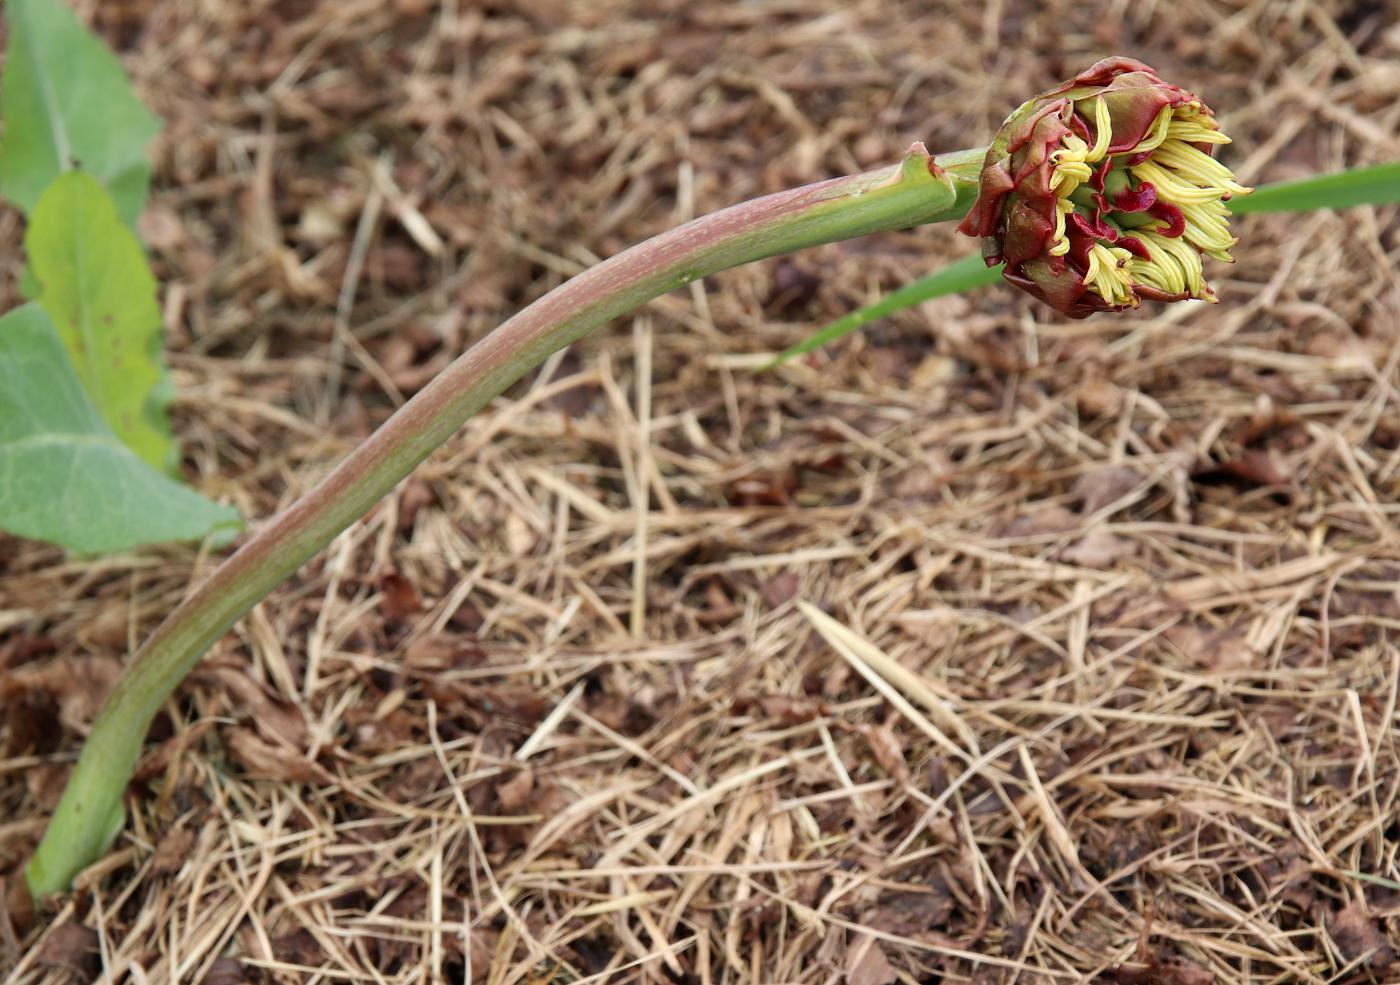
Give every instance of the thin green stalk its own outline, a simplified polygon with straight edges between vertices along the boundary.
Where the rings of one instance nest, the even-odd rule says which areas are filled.
[[[514,316],[455,361],[301,499],[265,525],[174,611],[134,655],[94,724],[60,803],[26,872],[30,893],[39,898],[65,889],[75,875],[107,851],[124,824],[122,798],[154,715],[204,652],[253,606],[377,502],[475,413],[553,352],[656,297],[707,275],[764,258],[821,244],[963,216],[972,203],[984,150],[964,151],[940,157],[937,167],[919,144],[898,165],[772,195],[707,216],[634,247],[577,276]]]
[[[1341,209],[1365,205],[1386,205],[1400,202],[1400,161],[1381,164],[1259,186],[1250,195],[1229,200],[1228,207],[1233,215],[1311,211],[1321,209]],[[965,292],[1001,281],[1001,266],[987,268],[979,255],[973,254],[908,284],[872,304],[849,313],[780,353],[757,370],[767,371],[862,328],[872,322],[935,298]]]
[[[931,299],[972,290],[977,287],[990,285],[1001,280],[1001,266],[988,267],[979,254],[971,254],[932,274],[895,290],[877,302],[852,312],[790,347],[759,368],[760,372],[770,370],[797,357],[822,347],[891,314]]]

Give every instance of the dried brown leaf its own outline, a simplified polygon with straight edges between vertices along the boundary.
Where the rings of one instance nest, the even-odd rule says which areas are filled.
[[[100,967],[100,938],[96,930],[75,922],[67,922],[51,930],[39,950],[39,961],[46,965],[68,969],[87,981],[94,980]]]
[[[1066,548],[1061,554],[1062,559],[1071,563],[1092,568],[1107,568],[1119,560],[1133,554],[1135,547],[1133,542],[1125,538],[1113,534],[1102,528],[1096,528]]]
[[[1205,483],[1237,482],[1249,487],[1287,486],[1290,479],[1267,452],[1256,450],[1246,450],[1235,457],[1218,464],[1205,465],[1192,472],[1193,481]]]
[[[765,695],[758,699],[759,707],[765,718],[788,724],[796,724],[813,720],[825,713],[825,705],[816,699],[783,695]]]
[[[1165,631],[1164,636],[1169,642],[1201,667],[1212,670],[1246,669],[1258,665],[1259,657],[1248,644],[1246,630],[1240,627],[1227,627],[1212,629],[1195,622],[1183,622],[1174,625]]]
[[[1010,538],[1065,534],[1079,528],[1082,518],[1062,505],[1054,504],[1034,504],[1027,507],[1005,526],[1003,536]]]
[[[1217,985],[1217,977],[1210,970],[1179,955],[1157,952],[1150,955],[1145,966],[1133,969],[1121,968],[1113,972],[1114,980],[1123,985]]]
[[[1396,962],[1396,950],[1394,944],[1381,932],[1377,918],[1367,914],[1359,904],[1352,903],[1336,913],[1328,925],[1328,931],[1343,957],[1349,962],[1365,958],[1365,965],[1374,972],[1381,973],[1386,971]]]
[[[913,936],[929,930],[943,930],[953,912],[955,901],[944,879],[936,875],[928,891],[903,891],[882,894],[875,910],[864,923],[871,928],[900,936]]]
[[[59,720],[66,728],[84,735],[120,675],[122,666],[119,660],[112,656],[92,654],[62,657],[40,665],[28,665],[0,676],[0,701],[8,706],[13,701],[32,700],[37,696],[46,696],[57,702]]]
[[[785,570],[764,582],[761,590],[764,600],[770,608],[779,608],[792,600],[797,594],[800,584],[799,574],[792,570]]]
[[[239,961],[230,957],[219,957],[211,966],[203,981],[203,985],[250,985],[255,980],[248,969]]]
[[[1094,514],[1107,506],[1120,500],[1137,489],[1143,483],[1143,477],[1136,471],[1125,466],[1107,466],[1084,473],[1073,484],[1072,493],[1080,502],[1080,512],[1086,516]]]
[[[318,768],[304,756],[294,750],[268,742],[251,729],[234,725],[221,731],[224,743],[235,762],[239,764],[250,778],[298,782],[315,782],[323,776]]]
[[[171,829],[160,840],[151,861],[153,871],[165,874],[172,873],[180,869],[187,860],[195,839],[195,832],[189,826],[180,826]]]
[[[898,980],[897,971],[888,960],[881,946],[873,936],[861,934],[857,936],[848,946],[845,963],[846,985],[891,985]]]
[[[882,769],[901,784],[905,783],[909,780],[910,772],[903,753],[903,744],[890,726],[863,724],[859,728],[860,733],[864,736]]]
[[[423,603],[415,586],[405,577],[395,572],[389,572],[380,579],[379,586],[380,594],[379,611],[385,619],[394,622],[399,622],[423,609]]]
[[[411,672],[433,674],[449,670],[477,666],[481,663],[485,655],[481,647],[474,641],[466,636],[455,634],[430,634],[418,638],[409,644],[404,654],[404,667]]]
[[[275,939],[271,942],[273,953],[278,960],[310,968],[320,967],[326,960],[325,951],[312,933],[304,927],[296,931]]]
[[[3,889],[3,899],[0,899],[0,921],[8,920],[15,937],[20,938],[27,936],[34,926],[36,916],[33,898],[21,871],[16,871],[0,878],[0,889]],[[3,927],[0,927],[0,940],[7,936]]]
[[[496,791],[497,799],[503,812],[509,814],[520,814],[528,802],[535,785],[534,771],[527,767],[518,772],[513,778],[497,786]]]
[[[213,667],[213,675],[231,697],[234,712],[246,716],[267,739],[297,750],[305,748],[310,734],[301,710],[249,675],[244,667],[225,664]]]

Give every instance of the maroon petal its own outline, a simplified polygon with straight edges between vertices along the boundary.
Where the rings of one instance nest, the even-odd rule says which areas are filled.
[[[1140,259],[1150,260],[1150,255],[1145,245],[1136,237],[1129,235],[1119,235],[1115,243],[1116,246],[1127,250]]]
[[[1116,211],[1132,213],[1148,211],[1157,201],[1154,185],[1143,181],[1136,190],[1126,187],[1111,198],[1112,209]]]
[[[1120,169],[1151,156],[1151,152],[1129,153],[1146,138],[1164,110],[1200,101],[1188,91],[1163,81],[1150,67],[1133,59],[1117,57],[1100,61],[1059,86],[1022,105],[999,130],[985,159],[978,199],[959,229],[983,237],[982,251],[989,264],[1005,262],[1004,278],[1072,318],[1128,306],[1109,304],[1083,281],[1094,244],[1111,243],[1142,259],[1151,258],[1143,240],[1108,220],[1112,212],[1146,214],[1163,225],[1162,235],[1181,236],[1186,226],[1181,209],[1159,199],[1152,183],[1130,184]],[[1050,189],[1054,174],[1053,155],[1070,133],[1092,146],[1097,143],[1097,113],[1088,101],[1102,96],[1111,127],[1106,152],[1116,157],[1106,166],[1097,166],[1086,183],[1089,196],[1075,195],[1085,204],[1065,216],[1064,229],[1070,247],[1063,256],[1049,256],[1058,217],[1058,195]],[[1164,300],[1180,299],[1148,287],[1136,287],[1136,295]]]
[[[1114,56],[1098,61],[1055,90],[1051,90],[1049,94],[1058,94],[1085,87],[1097,87],[1109,85],[1117,78],[1125,74],[1140,73],[1156,78],[1154,70],[1144,63],[1125,56]]]
[[[1119,154],[1132,150],[1146,137],[1162,111],[1180,102],[1189,101],[1189,95],[1159,83],[1121,87],[1109,87],[1101,94],[1108,106],[1113,132],[1108,149],[1109,154]]]
[[[1168,224],[1166,228],[1155,230],[1160,235],[1170,238],[1180,237],[1185,231],[1185,218],[1180,208],[1164,201],[1157,201],[1147,210],[1149,215]]]
[[[1063,103],[1046,107],[1050,111],[1034,116],[1034,122],[1024,139],[1017,142],[1012,158],[1014,163],[1013,174],[1018,190],[1022,194],[1051,196],[1050,181],[1053,175],[1053,166],[1050,159],[1051,153],[1060,147],[1063,137],[1071,132],[1065,118],[1072,110],[1071,104]]]
[[[1072,265],[1080,272],[1087,270],[1088,264],[1088,255],[1096,240],[1092,237],[1084,234],[1076,227],[1067,229],[1070,248],[1066,256]]]
[[[1014,182],[1007,166],[1010,161],[1004,160],[986,162],[981,173],[978,196],[971,210],[958,227],[959,231],[970,236],[985,237],[993,235],[996,231],[1002,206],[1006,197],[1014,189]]]
[[[1032,143],[1040,144],[1040,153],[1045,153],[1047,143],[1053,148],[1068,129],[1065,119],[1066,109],[1071,105],[1065,100],[1052,100],[1047,102],[1034,104],[1031,111],[1015,116],[1005,127],[1007,131],[1005,149],[1007,153],[1014,155]]]
[[[1072,212],[1066,217],[1067,228],[1072,227],[1086,237],[1092,240],[1115,240],[1118,234],[1116,230],[1104,222],[1097,210],[1090,218],[1078,212]]]
[[[1012,196],[1005,214],[1005,226],[1002,244],[1002,252],[1007,264],[1016,265],[1045,253],[1051,244],[1056,224],[1053,198],[1040,197],[1032,199]]]
[[[1168,292],[1140,283],[1134,286],[1135,293],[1144,299],[1161,302],[1169,303],[1187,300],[1192,297],[1188,291],[1174,292]]]
[[[1078,306],[1087,288],[1080,276],[1075,272],[1060,257],[1043,257],[1013,269],[1008,266],[1004,272],[1004,278],[1060,312],[1068,314]]]

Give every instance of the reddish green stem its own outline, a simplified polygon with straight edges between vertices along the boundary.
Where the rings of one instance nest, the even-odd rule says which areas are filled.
[[[65,889],[77,873],[107,851],[124,824],[123,797],[154,715],[205,651],[253,606],[377,502],[469,418],[547,356],[599,326],[697,278],[763,258],[829,242],[963,216],[973,202],[983,150],[965,151],[940,158],[937,167],[919,144],[898,165],[772,195],[707,216],[627,250],[572,279],[511,318],[454,362],[300,500],[265,525],[225,562],[160,625],[131,660],[95,722],[55,814],[25,874],[36,898]]]

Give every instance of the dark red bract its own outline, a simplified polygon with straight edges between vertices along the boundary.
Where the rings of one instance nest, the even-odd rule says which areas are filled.
[[[987,265],[1005,264],[1004,278],[1073,318],[1136,306],[1141,298],[1173,302],[1193,297],[1214,300],[1199,274],[1199,252],[1228,259],[1229,238],[1222,200],[1246,192],[1210,155],[1215,144],[1225,142],[1208,107],[1195,94],[1162,80],[1147,64],[1117,56],[1099,62],[1067,82],[1023,104],[1002,126],[988,151],[981,174],[979,196],[959,230],[982,239]],[[1190,229],[1187,213],[1199,216],[1199,229]]]

